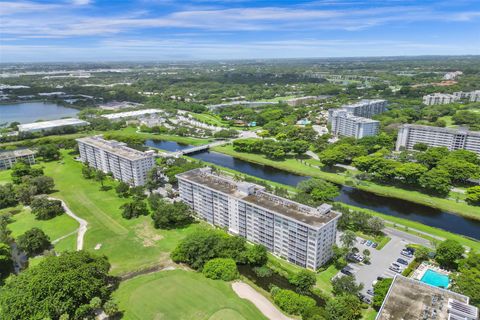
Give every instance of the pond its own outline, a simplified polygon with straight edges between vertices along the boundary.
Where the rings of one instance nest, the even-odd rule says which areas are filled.
[[[385,214],[410,220],[419,222],[423,224],[466,236],[480,240],[480,221],[470,219],[444,211],[427,206],[399,199],[380,196],[369,192],[346,186],[340,186],[340,195],[334,199],[336,201],[379,212]],[[304,176],[298,175],[275,168],[238,159],[231,156],[215,152],[205,151],[190,155],[193,158],[235,170],[242,173],[263,179],[291,186],[296,186],[299,182],[311,178]],[[188,145],[181,145],[174,142],[168,142],[168,144],[163,144],[163,150],[172,151],[188,148]],[[152,143],[147,141],[146,145],[154,146]],[[156,145],[160,145],[158,141]]]
[[[14,122],[27,123],[34,122],[38,120],[52,120],[67,117],[74,117],[80,110],[64,107],[53,103],[37,102],[26,102],[24,103],[0,104],[0,124]]]

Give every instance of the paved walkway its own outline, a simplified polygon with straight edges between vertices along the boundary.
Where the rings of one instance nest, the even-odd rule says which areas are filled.
[[[317,160],[319,160],[319,156],[317,154],[310,150],[309,150],[305,153],[314,159]]]
[[[243,282],[240,281],[232,283],[232,288],[235,292],[240,298],[246,299],[253,303],[266,317],[271,320],[294,320],[285,315],[274,306],[269,300],[259,293],[249,285]]]
[[[77,240],[77,251],[79,251],[83,249],[84,243],[84,236],[87,230],[87,228],[88,222],[85,220],[79,217],[73,213],[63,200],[51,197],[48,198],[52,200],[57,200],[61,201],[63,207],[67,215],[71,217],[77,221],[80,225],[78,229]]]

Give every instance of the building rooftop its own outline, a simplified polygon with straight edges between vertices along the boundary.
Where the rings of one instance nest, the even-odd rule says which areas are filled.
[[[339,217],[340,214],[332,210],[330,205],[324,204],[317,208],[310,207],[266,192],[264,187],[256,184],[245,182],[239,182],[227,177],[218,175],[211,172],[210,168],[201,168],[188,171],[176,176],[207,187],[242,200],[244,201],[282,215],[315,228],[320,227],[334,219]]]
[[[144,152],[130,148],[124,143],[113,140],[106,140],[101,137],[103,136],[93,136],[89,137],[79,138],[75,140],[92,146],[97,147],[103,150],[117,155],[123,158],[134,161],[154,156],[154,151],[148,151]]]
[[[444,289],[432,286],[419,281],[404,277],[400,275],[396,275],[394,279],[376,319],[377,320],[441,320],[460,319],[464,320],[477,319],[478,315],[478,309],[468,305],[469,298],[463,295]],[[457,318],[455,316],[464,316]],[[472,315],[470,317],[465,315]]]
[[[143,110],[129,111],[125,112],[108,114],[103,115],[101,116],[111,120],[124,118],[131,117],[142,116],[140,115],[159,113],[163,113],[164,111],[157,109],[141,109]]]
[[[18,149],[20,150],[4,151],[0,152],[0,160],[27,156],[36,154],[35,153],[35,152],[29,149]]]
[[[401,127],[406,128],[410,128],[424,130],[431,131],[448,133],[453,134],[466,134],[480,137],[480,131],[470,131],[466,128],[449,128],[430,126],[423,125],[409,124],[405,124]]]
[[[442,93],[433,93],[431,94],[426,95],[423,97],[430,97],[428,96],[435,97],[445,97],[456,98],[456,96],[452,94]]]
[[[64,118],[66,119],[61,119],[48,121],[44,121],[31,123],[23,124],[18,125],[19,132],[20,131],[24,131],[39,130],[72,125],[88,125],[89,123],[83,120],[78,119],[74,118]]]
[[[387,102],[387,100],[379,99],[365,99],[356,103],[344,105],[340,108],[358,108],[374,104],[378,103],[382,103],[386,104]]]
[[[347,118],[356,122],[361,123],[379,123],[379,121],[368,118],[356,116],[344,109],[335,109],[332,113],[332,117],[342,117]]]

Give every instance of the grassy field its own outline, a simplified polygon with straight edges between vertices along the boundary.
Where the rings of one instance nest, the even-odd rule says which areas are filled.
[[[417,191],[406,190],[390,186],[379,185],[375,183],[367,181],[362,181],[362,183],[355,185],[356,188],[384,196],[392,197],[425,205],[461,215],[474,219],[480,219],[480,208],[452,200],[429,196]],[[228,145],[213,148],[212,150],[230,155],[237,158],[252,162],[271,166],[283,170],[301,175],[317,177],[339,184],[345,184],[349,178],[345,175],[336,174],[322,171],[315,167],[304,164],[297,160],[290,158],[280,161],[271,160],[264,157],[263,155],[237,152],[233,150],[233,146]]]
[[[120,136],[132,136],[139,137],[147,139],[152,139],[161,140],[172,141],[184,144],[196,145],[200,145],[208,143],[212,141],[208,139],[195,138],[191,137],[183,137],[175,135],[162,134],[146,133],[140,133],[136,132],[137,128],[129,126],[120,130],[113,130],[102,133],[105,134],[110,134]]]
[[[375,319],[377,315],[377,311],[371,308],[370,308],[366,310],[363,315],[362,320],[375,320]]]
[[[205,113],[200,114],[194,113],[190,113],[194,119],[207,124],[216,126],[221,127],[226,127],[227,125],[226,123],[222,121],[220,117],[214,115],[208,114],[203,114]]]
[[[180,319],[231,320],[266,319],[254,305],[246,300],[239,298],[231,288],[230,283],[208,279],[199,273],[180,270],[164,271],[136,277],[121,283],[119,289],[114,292],[114,299],[119,302],[120,309],[124,311],[124,319]]]
[[[141,269],[164,264],[169,262],[168,253],[175,247],[179,240],[200,227],[198,223],[182,229],[168,230],[158,230],[153,228],[151,218],[146,216],[130,220],[122,219],[119,207],[128,200],[118,198],[114,190],[100,191],[100,186],[98,182],[84,179],[81,174],[82,164],[73,160],[73,157],[63,152],[64,159],[62,163],[53,162],[44,164],[45,174],[54,178],[57,191],[52,196],[63,199],[74,213],[88,221],[88,230],[85,236],[85,249],[92,250],[98,245],[102,247],[96,252],[107,255],[112,266],[111,274],[118,275]],[[107,181],[105,185],[114,186],[117,182]]]

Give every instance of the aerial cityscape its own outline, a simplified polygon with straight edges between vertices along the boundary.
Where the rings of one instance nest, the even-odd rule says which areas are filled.
[[[130,1],[96,0],[0,0],[0,320],[81,320],[86,319],[219,320],[479,320],[480,299],[480,3],[473,0],[452,1],[228,0],[134,0]]]

